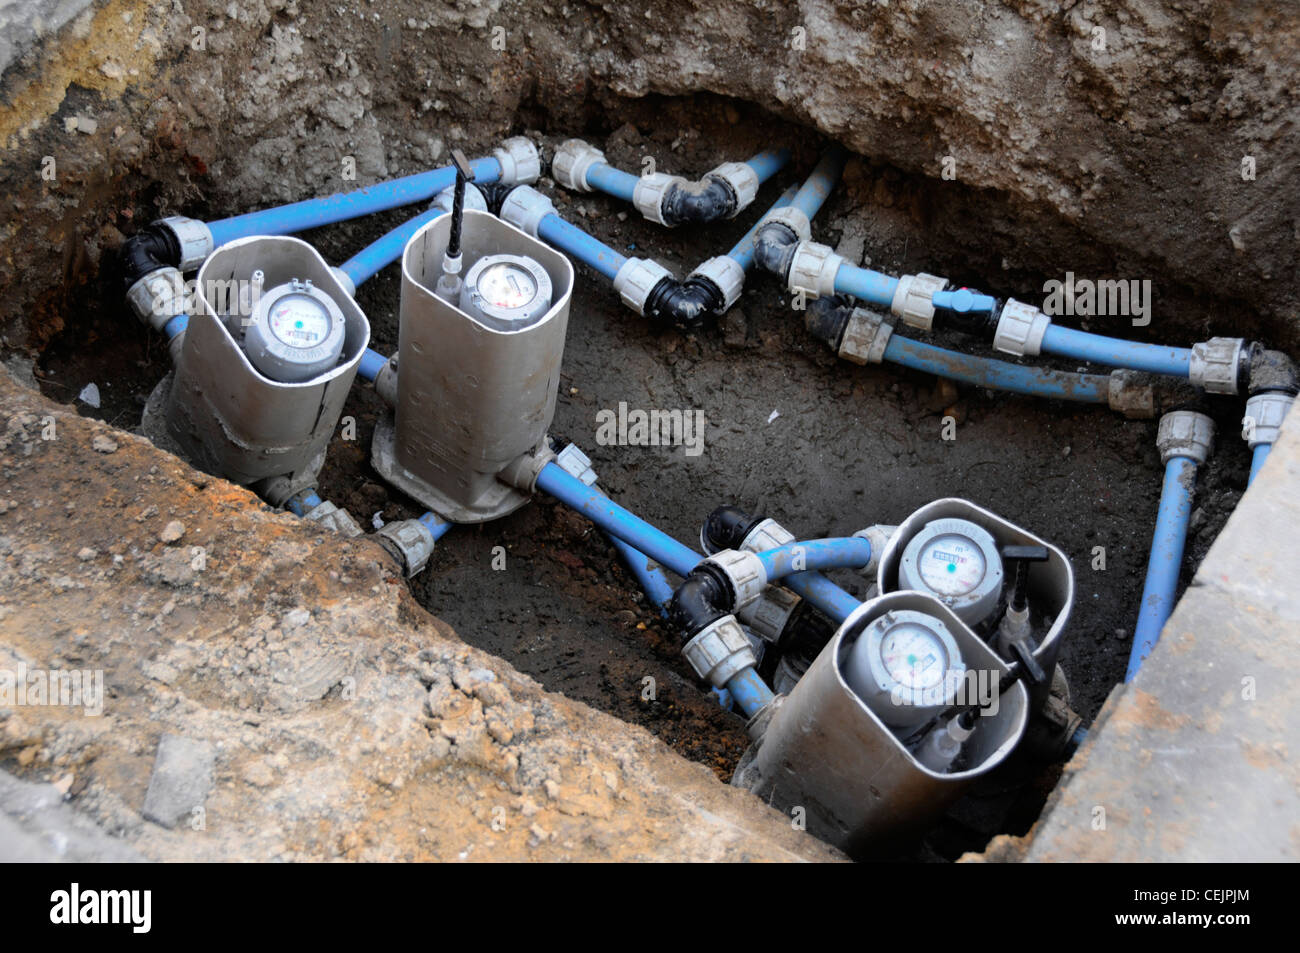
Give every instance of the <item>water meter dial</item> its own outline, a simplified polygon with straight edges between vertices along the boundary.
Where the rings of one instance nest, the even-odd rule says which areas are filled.
[[[263,293],[245,332],[244,345],[249,358],[258,371],[271,380],[287,383],[307,381],[329,370],[337,364],[343,349],[346,328],[343,314],[332,298],[307,280],[292,279]]]
[[[552,297],[552,282],[546,271],[534,260],[525,256],[506,254],[494,254],[479,259],[466,274],[459,303],[461,310],[486,322],[491,326],[507,330],[526,327],[540,319],[550,309]]]
[[[947,605],[968,625],[975,626],[991,615],[998,606],[1003,585],[1004,571],[995,540],[985,529],[967,520],[950,518],[931,521],[907,543],[899,567],[900,587],[930,594]]]
[[[889,726],[901,729],[916,727],[953,703],[965,669],[959,647],[947,626],[939,619],[917,610],[896,610],[879,617],[866,627],[853,645],[846,666],[845,676],[851,688]]]

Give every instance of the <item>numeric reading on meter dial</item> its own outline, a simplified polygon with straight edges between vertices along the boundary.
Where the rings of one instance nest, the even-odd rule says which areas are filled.
[[[987,568],[987,562],[980,549],[970,538],[955,534],[946,534],[935,538],[923,546],[918,561],[919,573],[930,589],[936,593],[949,596],[963,595],[973,590],[983,581]]]
[[[881,640],[880,651],[881,660],[890,676],[906,690],[923,690],[935,687],[941,682],[948,667],[948,654],[938,636],[930,629],[918,623],[909,622],[896,625],[889,629]]]
[[[317,346],[329,337],[332,326],[330,315],[322,304],[306,295],[290,294],[276,301],[270,310],[269,319],[271,330],[277,339],[292,347],[309,348]]]
[[[521,308],[533,300],[537,292],[537,284],[527,270],[511,262],[498,262],[485,269],[478,278],[477,289],[486,303],[501,309],[512,309]]]

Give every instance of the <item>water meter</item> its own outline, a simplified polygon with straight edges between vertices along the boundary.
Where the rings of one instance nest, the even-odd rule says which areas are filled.
[[[931,521],[908,542],[899,565],[900,587],[930,594],[949,606],[967,624],[975,626],[991,615],[997,608],[1001,595],[1004,573],[996,542],[989,532],[971,521],[949,518]]]
[[[952,704],[965,671],[960,650],[950,630],[940,619],[920,611],[899,609],[880,616],[863,631],[854,644],[845,667],[845,677],[850,687],[890,727],[905,729],[920,725]]]
[[[245,331],[244,346],[250,361],[266,378],[284,383],[309,381],[337,365],[343,349],[346,327],[342,312],[331,296],[315,286],[310,279],[294,278],[262,294]],[[253,285],[259,285],[260,272],[254,272]]]
[[[458,303],[461,310],[500,330],[522,329],[535,322],[550,309],[552,298],[552,282],[547,273],[538,262],[527,256],[511,254],[493,254],[482,257],[468,270]]]

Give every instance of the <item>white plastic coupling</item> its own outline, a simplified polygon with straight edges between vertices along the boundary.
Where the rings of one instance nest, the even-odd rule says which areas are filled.
[[[1157,447],[1161,454],[1162,464],[1176,456],[1190,457],[1197,465],[1204,464],[1213,445],[1214,428],[1213,420],[1208,416],[1195,411],[1181,410],[1164,414],[1159,421],[1157,437]]]
[[[663,266],[649,259],[629,258],[619,270],[614,279],[614,287],[624,303],[638,314],[644,314],[645,303],[654,287],[663,279],[672,277],[671,273]]]
[[[633,204],[645,218],[661,225],[667,225],[662,212],[662,202],[668,190],[674,185],[681,186],[688,185],[687,180],[682,177],[669,175],[665,173],[652,173],[638,178],[633,195]]]
[[[183,274],[176,268],[164,265],[137,280],[127,292],[127,300],[133,311],[142,322],[160,333],[171,319],[186,312],[187,306]]]
[[[597,163],[605,163],[605,156],[602,151],[582,140],[574,138],[563,142],[554,153],[551,163],[551,176],[561,187],[580,192],[590,192],[594,189],[586,181],[588,170]]]
[[[726,255],[709,258],[690,275],[705,278],[718,288],[723,298],[723,305],[720,313],[725,313],[739,299],[745,280],[745,270],[736,260]]]
[[[795,293],[802,291],[815,297],[827,297],[833,295],[835,277],[844,261],[830,246],[805,240],[796,245],[787,277],[788,290]]]
[[[466,183],[463,208],[485,212],[489,211],[487,201],[480,189],[472,183]],[[440,209],[445,213],[451,213],[454,206],[454,200],[455,186],[440,191],[430,203],[430,209]]]
[[[884,352],[892,335],[893,326],[886,322],[882,314],[862,308],[854,308],[849,317],[838,351],[838,356],[854,363],[862,365],[882,362]]]
[[[753,202],[761,185],[757,172],[745,162],[726,162],[704,175],[703,180],[716,179],[722,181],[734,194],[736,201],[735,207],[728,217],[734,217]]]
[[[536,239],[541,220],[548,215],[555,214],[555,207],[550,198],[528,185],[522,185],[509,192],[502,204],[500,218]]]
[[[765,642],[776,643],[779,639],[793,613],[801,601],[800,597],[791,591],[780,586],[773,585],[765,588],[758,598],[736,613],[739,618],[751,631]]]
[[[784,206],[784,207],[771,211],[761,220],[759,227],[772,223],[779,223],[792,230],[799,241],[809,241],[811,237],[810,221],[806,213],[792,206]]]
[[[881,558],[889,542],[897,532],[899,527],[895,525],[877,524],[854,533],[853,536],[867,539],[871,546],[871,557],[869,562],[857,571],[864,576],[870,578],[875,574],[879,566]]]
[[[740,549],[753,553],[757,553],[777,548],[795,541],[794,535],[774,520],[769,518],[763,520],[751,529],[742,542]]]
[[[172,216],[160,220],[152,224],[164,227],[169,230],[176,239],[181,250],[181,255],[178,267],[181,272],[188,272],[197,269],[214,249],[214,240],[209,226],[204,222],[181,216]]]
[[[570,443],[559,452],[554,461],[558,466],[570,475],[581,481],[585,486],[593,486],[598,480],[590,459],[576,444]]]
[[[407,578],[415,575],[425,567],[435,548],[435,540],[431,530],[419,519],[409,519],[386,524],[375,533],[380,542],[402,562]]]
[[[1009,298],[1002,310],[995,333],[993,345],[996,350],[1018,356],[1034,356],[1040,354],[1042,342],[1046,332],[1051,323],[1051,318],[1035,307]]]
[[[1239,393],[1238,383],[1241,378],[1241,363],[1245,347],[1245,339],[1218,337],[1193,345],[1189,366],[1189,379],[1193,385],[1210,393],[1233,395]]]
[[[317,523],[344,537],[359,537],[365,534],[361,528],[347,511],[336,506],[333,502],[325,500],[304,514],[304,518]]]
[[[905,324],[927,331],[932,328],[935,309],[933,302],[933,294],[946,288],[948,283],[947,278],[922,273],[915,275],[905,275],[900,278],[891,304],[892,313],[902,319]]]
[[[726,575],[735,598],[734,610],[739,610],[747,606],[760,596],[767,584],[767,576],[760,558],[756,553],[742,550],[723,550],[706,558],[704,562],[720,570]]]
[[[734,615],[727,615],[711,623],[703,629],[682,648],[682,655],[701,678],[721,689],[736,675],[745,669],[756,666],[756,657],[749,640],[740,624]]]
[[[506,185],[529,184],[537,181],[541,173],[540,155],[534,143],[526,137],[518,136],[506,139],[493,153],[501,168],[499,183]]]
[[[1245,414],[1243,421],[1242,436],[1252,450],[1260,445],[1277,443],[1282,423],[1294,399],[1291,395],[1277,391],[1256,394],[1247,400]]]

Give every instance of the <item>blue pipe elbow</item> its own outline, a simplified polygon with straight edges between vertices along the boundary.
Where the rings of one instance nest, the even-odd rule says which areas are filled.
[[[1173,456],[1166,465],[1163,485],[1141,604],[1125,680],[1131,682],[1158,641],[1162,630],[1173,609],[1181,567],[1191,509],[1192,495],[1197,466],[1193,459],[1183,456]]]

